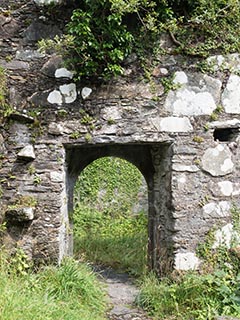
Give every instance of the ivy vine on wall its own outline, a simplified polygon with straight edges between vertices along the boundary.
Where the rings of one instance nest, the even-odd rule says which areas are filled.
[[[239,51],[240,47],[240,0],[218,0],[214,1],[204,0],[127,0],[84,0],[75,2],[76,8],[72,13],[71,19],[66,27],[66,33],[61,39],[57,38],[51,42],[47,41],[48,46],[54,45],[66,55],[69,65],[76,69],[76,78],[87,77],[93,77],[108,78],[113,75],[121,74],[123,70],[123,60],[134,51],[142,62],[146,56],[146,52],[154,52],[159,44],[160,33],[167,32],[175,45],[175,53],[205,57],[212,53],[220,52],[225,53]],[[44,48],[46,42],[40,42],[40,47]]]

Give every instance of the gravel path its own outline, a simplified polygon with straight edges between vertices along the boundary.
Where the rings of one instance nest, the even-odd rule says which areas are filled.
[[[110,268],[106,268],[96,267],[96,271],[99,275],[101,280],[106,287],[107,292],[109,299],[110,310],[108,314],[108,319],[113,320],[151,320],[144,312],[143,310],[138,308],[134,306],[134,302],[136,297],[139,292],[138,288],[134,285],[129,276],[125,273],[118,273]]]

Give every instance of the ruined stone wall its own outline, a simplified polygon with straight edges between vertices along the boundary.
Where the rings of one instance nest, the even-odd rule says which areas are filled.
[[[0,64],[6,71],[10,105],[14,110],[5,110],[6,117],[1,117],[0,144],[1,219],[7,223],[7,229],[2,240],[9,249],[17,245],[23,248],[37,263],[43,260],[60,261],[63,256],[71,252],[71,223],[68,215],[72,207],[72,192],[75,180],[82,169],[92,161],[104,155],[122,157],[136,165],[144,176],[148,184],[149,200],[149,252],[152,267],[160,269],[169,268],[172,261],[177,269],[189,269],[197,267],[200,261],[195,252],[198,244],[204,241],[208,232],[214,228],[229,236],[232,228],[231,219],[231,209],[233,205],[240,206],[239,158],[240,148],[239,134],[240,120],[240,54],[233,54],[226,56],[218,55],[205,60],[205,73],[200,71],[198,60],[187,57],[171,55],[171,43],[165,35],[161,42],[168,54],[160,55],[151,71],[151,81],[147,81],[139,68],[135,57],[130,57],[124,66],[124,75],[103,84],[89,81],[74,83],[73,71],[65,68],[61,57],[54,54],[42,54],[37,51],[37,40],[61,34],[65,23],[62,12],[67,21],[72,9],[63,4],[53,10],[41,5],[45,1],[2,1],[0,18]],[[162,79],[171,76],[174,80],[168,83],[168,92],[162,84]]]

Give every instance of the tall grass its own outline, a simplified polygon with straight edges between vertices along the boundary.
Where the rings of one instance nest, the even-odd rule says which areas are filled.
[[[142,213],[133,216],[113,218],[109,216],[105,216],[101,213],[93,209],[83,206],[79,206],[75,213],[75,224],[74,231],[75,239],[74,243],[75,253],[78,257],[84,258],[85,260],[100,264],[111,266],[117,269],[128,272],[136,276],[145,275],[147,262],[147,241],[148,237],[147,230],[147,218],[146,214]]]
[[[39,273],[30,273],[28,272],[19,274],[18,267],[12,265],[9,268],[9,258],[5,259],[2,251],[0,262],[0,320],[17,320],[22,319],[27,320],[31,320],[35,319],[40,320],[93,320],[91,319],[101,320],[105,319],[104,315],[106,308],[104,295],[95,277],[89,268],[71,259],[66,259],[59,268],[52,266],[44,268]]]
[[[152,315],[158,319],[185,320],[211,320],[215,319],[219,316],[227,316],[240,318],[240,240],[239,236],[240,224],[240,210],[233,206],[232,213],[233,232],[230,245],[223,242],[218,248],[212,247],[215,240],[215,233],[211,232],[204,243],[199,246],[198,253],[202,260],[201,269],[197,272],[186,272],[182,274],[173,274],[167,279],[158,279],[153,275],[146,276],[141,285],[141,290],[137,302]]]
[[[147,245],[148,241],[147,222],[147,214],[142,212],[133,213],[139,200],[139,193],[147,201],[147,187],[139,170],[132,164],[120,158],[109,157],[105,157],[96,160],[84,169],[80,175],[75,187],[74,202],[75,200],[75,208],[73,216],[74,224],[74,251],[77,256],[91,262],[106,265],[129,272],[138,276],[146,272]]]
[[[229,279],[229,274],[223,271],[218,271],[211,274],[200,275],[196,273],[188,273],[172,282],[168,279],[157,279],[155,275],[148,275],[143,281],[141,288],[141,292],[137,300],[138,305],[142,307],[152,315],[158,319],[185,320],[212,320],[221,315],[235,316],[240,317],[240,275]]]

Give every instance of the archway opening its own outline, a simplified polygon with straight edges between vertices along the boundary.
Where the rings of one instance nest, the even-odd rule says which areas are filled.
[[[73,253],[73,231],[72,220],[74,187],[79,176],[87,166],[96,160],[105,157],[116,157],[127,160],[137,168],[142,174],[146,181],[148,189],[148,270],[153,270],[161,275],[169,271],[173,266],[173,249],[175,245],[173,237],[176,233],[175,228],[175,220],[172,213],[172,155],[173,155],[171,143],[149,143],[109,144],[66,145],[66,201],[62,211],[62,223],[60,227],[60,240],[59,244],[60,258],[67,254],[70,255]]]
[[[143,176],[136,166],[125,160],[117,157],[101,157],[87,165],[81,172],[75,184],[74,195],[73,228],[74,252],[77,257],[96,264],[110,266],[119,270],[123,270],[138,276],[144,273],[147,267],[148,239],[148,188],[145,180]]]

